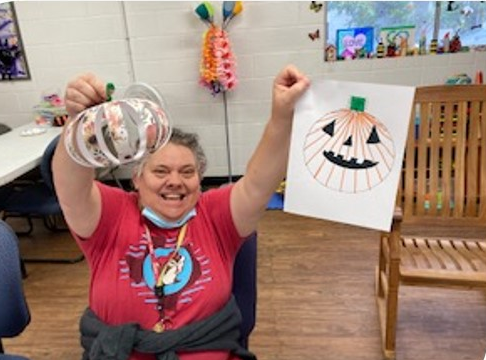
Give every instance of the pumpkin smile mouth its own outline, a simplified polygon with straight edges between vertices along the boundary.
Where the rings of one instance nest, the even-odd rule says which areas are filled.
[[[370,168],[376,166],[379,162],[374,162],[366,159],[360,162],[359,163],[357,158],[353,157],[349,160],[344,159],[344,156],[340,154],[335,155],[333,151],[323,151],[323,156],[330,161],[335,164],[342,167],[352,169],[365,169]]]

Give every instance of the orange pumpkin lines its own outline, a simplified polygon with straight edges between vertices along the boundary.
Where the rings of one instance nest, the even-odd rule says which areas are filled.
[[[348,109],[339,109],[327,114],[312,125],[306,136],[303,148],[304,162],[314,179],[324,186],[341,192],[354,193],[367,191],[383,182],[392,169],[395,157],[395,152],[393,140],[385,125],[372,115],[363,111]]]

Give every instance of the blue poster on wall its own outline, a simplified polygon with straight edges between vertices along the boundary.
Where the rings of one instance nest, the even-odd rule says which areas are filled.
[[[373,27],[361,27],[359,28],[338,29],[336,38],[338,59],[353,59],[366,57],[373,52],[374,32]]]

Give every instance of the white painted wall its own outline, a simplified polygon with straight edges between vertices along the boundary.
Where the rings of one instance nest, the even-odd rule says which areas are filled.
[[[205,27],[193,11],[199,2],[97,2],[68,2],[24,1],[15,3],[32,78],[28,81],[0,82],[0,121],[15,127],[33,120],[32,109],[39,101],[42,91],[56,89],[62,92],[68,81],[78,73],[90,71],[121,88],[114,96],[121,96],[124,88],[135,80],[147,82],[161,91],[167,102],[175,126],[199,133],[209,159],[208,176],[227,176],[226,147],[222,96],[212,97],[209,92],[198,85],[198,74],[202,36]],[[262,132],[270,110],[271,85],[275,75],[286,63],[294,63],[312,78],[323,78],[410,85],[442,84],[448,76],[463,72],[473,77],[477,69],[486,73],[486,53],[473,53],[331,63],[323,63],[323,41],[310,41],[308,34],[319,28],[323,33],[323,13],[309,11],[309,1],[269,2],[256,2],[244,1],[244,11],[230,24],[229,31],[238,64],[239,86],[228,96],[233,174],[243,174],[246,163]],[[222,2],[212,2],[219,14]],[[126,12],[127,28],[123,14],[123,4]],[[130,50],[127,44],[127,32],[131,43]]]

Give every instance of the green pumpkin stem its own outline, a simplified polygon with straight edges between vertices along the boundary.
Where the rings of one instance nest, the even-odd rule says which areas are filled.
[[[106,90],[105,88],[106,93],[107,101],[112,101],[112,96],[115,91],[115,87],[113,83],[110,82],[106,84]]]
[[[362,97],[352,96],[351,95],[351,100],[350,109],[355,111],[364,112],[365,108],[366,99]]]

